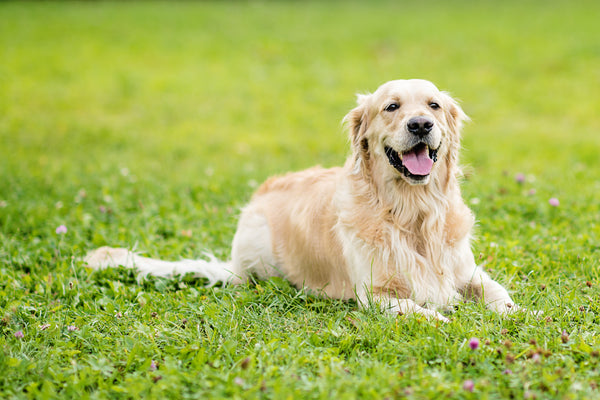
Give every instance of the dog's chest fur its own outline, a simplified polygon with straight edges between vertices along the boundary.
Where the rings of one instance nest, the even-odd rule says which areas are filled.
[[[362,193],[354,191],[354,204],[348,205],[353,212],[341,213],[342,224],[347,236],[354,244],[349,256],[359,262],[371,264],[371,277],[367,279],[375,292],[387,293],[399,298],[411,298],[419,304],[426,304],[442,308],[454,302],[460,297],[456,282],[455,269],[461,258],[460,254],[468,244],[469,236],[473,221],[470,211],[464,204],[457,191],[448,196],[436,197],[429,194],[411,196],[406,194],[392,207],[381,207],[377,200],[366,191]]]

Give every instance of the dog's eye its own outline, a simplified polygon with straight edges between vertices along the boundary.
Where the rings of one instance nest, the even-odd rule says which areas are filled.
[[[435,102],[431,102],[430,104],[429,102],[429,107],[435,110],[439,109],[440,107],[440,105],[439,104]]]
[[[400,108],[400,105],[397,103],[392,103],[388,105],[387,105],[384,110],[388,112],[391,112],[395,111]]]

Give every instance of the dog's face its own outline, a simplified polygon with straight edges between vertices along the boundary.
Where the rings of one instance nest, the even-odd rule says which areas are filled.
[[[445,93],[440,91],[430,82],[422,80],[399,80],[388,82],[379,87],[373,94],[359,96],[359,106],[350,112],[345,120],[348,122],[355,155],[376,162],[386,162],[385,174],[396,179],[401,179],[412,185],[425,185],[429,183],[431,175],[439,168],[436,164],[451,157],[455,158],[458,150],[460,136],[459,132],[462,121],[467,118],[455,101]]]

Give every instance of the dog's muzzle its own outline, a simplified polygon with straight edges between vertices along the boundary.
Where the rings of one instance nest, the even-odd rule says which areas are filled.
[[[388,146],[385,147],[385,153],[389,162],[394,168],[407,177],[416,181],[424,179],[430,174],[434,163],[437,161],[437,155],[438,149],[432,149],[425,143],[421,142],[409,150],[405,152],[400,153]]]

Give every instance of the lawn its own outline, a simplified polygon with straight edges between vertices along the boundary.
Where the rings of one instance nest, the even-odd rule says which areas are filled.
[[[0,371],[0,398],[305,398],[309,399],[452,398],[600,398],[600,267],[600,114],[600,3],[596,1],[430,1],[418,3],[384,2],[0,2]],[[350,150],[340,120],[354,105],[355,94],[370,91],[389,79],[427,78],[459,99],[471,119],[463,134],[464,197],[479,219],[474,251],[493,277],[507,287],[520,305],[544,313],[500,317],[477,303],[461,304],[448,324],[359,310],[355,303],[313,297],[277,279],[239,287],[208,287],[193,278],[137,280],[132,272],[122,269],[93,272],[79,260],[88,251],[104,244],[134,248],[148,255],[168,259],[201,257],[206,249],[226,259],[240,209],[266,176],[316,165],[341,165]]]

